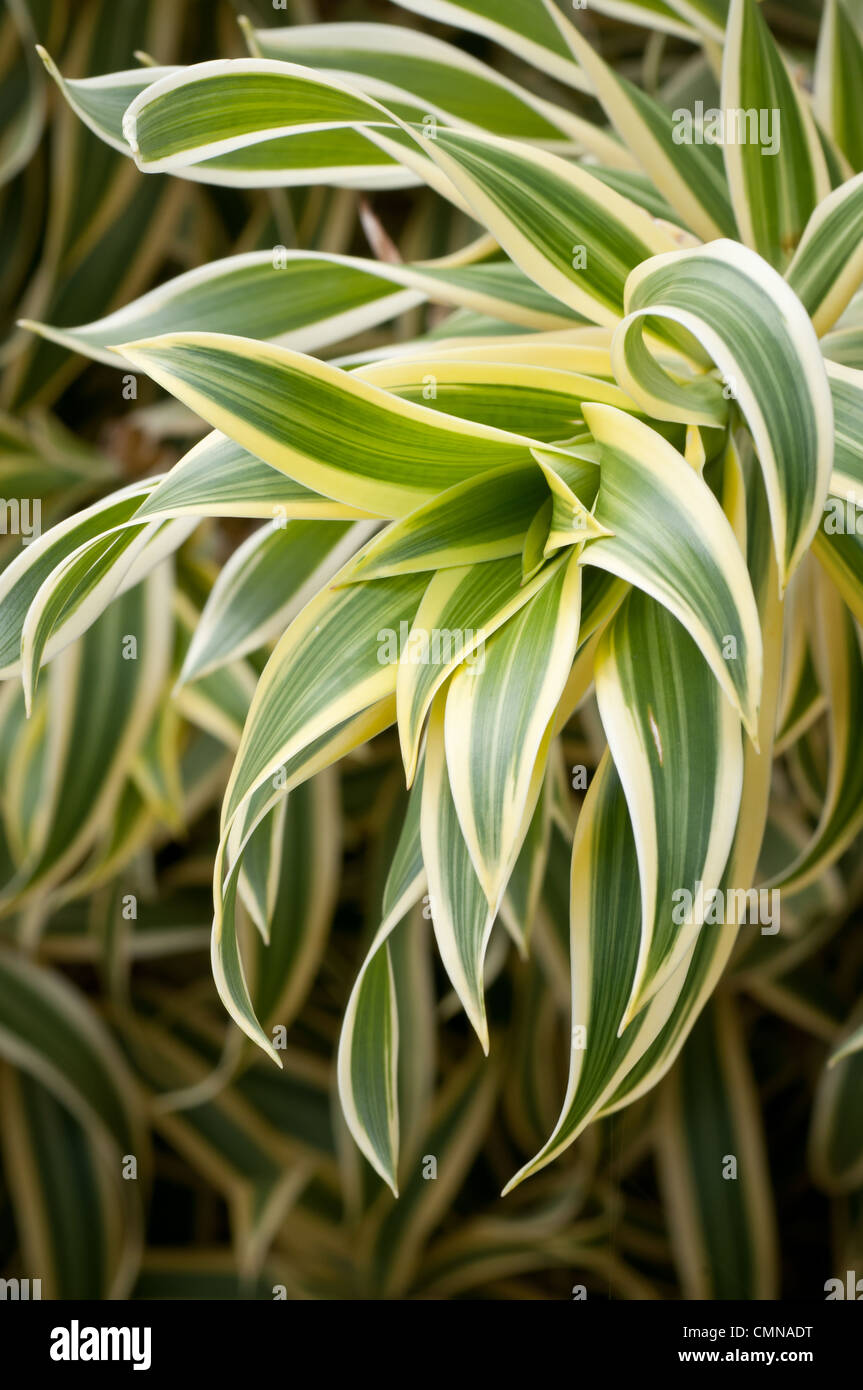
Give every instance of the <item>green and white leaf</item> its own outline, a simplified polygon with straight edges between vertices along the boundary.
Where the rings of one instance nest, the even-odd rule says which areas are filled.
[[[551,153],[513,141],[443,129],[427,145],[430,154],[482,224],[528,277],[565,305],[600,325],[614,325],[622,315],[624,284],[629,272],[649,256],[673,250],[675,238],[635,203],[611,189],[587,171]],[[380,131],[370,131],[379,142],[385,138]]]
[[[525,583],[520,556],[439,570],[429,582],[406,637],[398,649],[399,660],[396,690],[399,737],[408,786],[415,774],[423,725],[435,694],[460,662],[475,666],[480,658],[479,646],[523,607],[557,573],[553,564],[545,567]]]
[[[386,516],[401,516],[439,492],[491,468],[525,461],[531,439],[467,421],[460,421],[396,397],[330,365],[283,348],[221,334],[170,335],[124,347],[123,355],[208,421],[258,457],[303,484],[348,505]]]
[[[582,573],[571,551],[550,581],[484,644],[482,663],[476,666],[460,665],[454,673],[445,696],[445,749],[450,788],[465,842],[491,911],[496,914],[536,807],[545,770],[552,720],[574,660],[579,635]]]
[[[330,767],[290,791],[262,821],[244,849],[239,889],[259,931],[251,970],[255,1011],[268,1027],[287,1028],[305,999],[321,961],[337,897],[341,850],[340,821],[338,811],[338,781]]]
[[[599,401],[632,410],[635,404],[613,383],[570,370],[558,370],[549,363],[529,363],[527,345],[519,362],[450,360],[394,359],[358,368],[355,374],[408,400],[430,403],[433,409],[549,442],[569,438],[582,423],[581,408],[582,401]],[[553,360],[552,349],[542,352],[537,353]],[[557,354],[566,362],[565,348]]]
[[[590,90],[583,75],[572,59],[554,23],[540,0],[472,0],[468,3],[451,0],[395,0],[401,7],[430,19],[481,35],[514,52],[543,72],[580,91]]]
[[[168,616],[173,578],[170,566],[160,565],[145,580],[116,599],[79,640],[64,650],[53,663],[48,674],[45,711],[50,732],[38,774],[30,784],[32,811],[26,858],[2,893],[2,904],[8,909],[63,879],[91,846],[95,836],[111,821],[130,767],[147,734],[167,682],[174,629]]]
[[[470,562],[488,562],[520,553],[528,525],[548,490],[541,471],[532,461],[489,471],[445,490],[374,537],[346,576],[353,581],[369,581],[401,574],[462,566]]]
[[[860,15],[858,9],[855,20],[842,0],[825,0],[815,60],[814,77],[814,111],[824,129],[847,158],[853,169],[860,170],[863,165],[863,141],[857,108],[860,88],[863,81],[863,41],[859,27]]]
[[[820,202],[810,217],[794,256],[786,272],[786,278],[809,314],[819,337],[830,330],[848,306],[863,280],[863,175],[859,175],[839,186]]]
[[[384,100],[410,100],[421,103],[430,114],[443,118],[444,125],[463,124],[509,137],[542,143],[547,148],[582,144],[593,153],[629,165],[624,151],[602,130],[560,106],[530,92],[462,50],[418,30],[387,23],[334,23],[254,30],[253,41],[260,56],[288,60],[319,70],[334,71],[341,79]]]
[[[760,701],[762,651],[756,604],[734,532],[709,489],[680,454],[648,426],[608,406],[586,406],[587,422],[601,449],[601,484],[594,517],[613,534],[585,544],[580,563],[609,571],[659,601],[679,620],[700,649],[724,692],[740,712],[747,730],[754,735]]]
[[[606,64],[570,21],[559,11],[548,6],[566,41],[590,80],[594,92],[626,146],[633,152],[654,187],[663,194],[684,224],[705,240],[723,236],[735,236],[737,230],[720,148],[710,142],[700,143],[677,139],[675,116],[659,102]]]
[[[731,0],[723,55],[721,103],[725,126],[723,152],[736,220],[744,244],[758,252],[776,269],[784,269],[797,247],[815,207],[831,190],[830,176],[809,105],[773,39],[756,0]],[[752,141],[751,112],[759,124],[756,139]],[[728,124],[734,119],[733,139],[729,140]],[[770,124],[766,132],[760,128],[763,116]],[[747,125],[744,139],[740,125]]]
[[[777,569],[766,526],[767,504],[764,489],[752,477],[747,494],[747,512],[739,531],[747,533],[747,564],[758,608],[765,657],[763,687],[756,744],[748,740],[744,747],[744,778],[734,842],[721,885],[722,892],[747,890],[755,877],[767,819],[773,766],[773,746],[779,690],[782,653],[783,605],[778,592]],[[729,924],[700,930],[683,985],[667,1017],[650,1044],[624,1077],[602,1112],[608,1114],[639,1099],[661,1080],[678,1056],[690,1030],[715,989],[738,938],[738,926]]]
[[[180,681],[191,681],[266,644],[280,635],[308,601],[320,590],[370,536],[371,523],[326,522],[295,520],[281,526],[271,525],[258,528],[236,550],[220,572],[206,602],[183,663]]]
[[[141,91],[124,110],[122,131],[142,172],[172,172],[210,182],[249,187],[331,182],[346,186],[387,187],[411,185],[418,176],[449,196],[455,192],[401,125],[402,120],[422,122],[425,106],[414,100],[393,103],[402,110],[393,112],[373,98],[323,72],[279,60],[248,58],[199,63],[163,76]],[[380,156],[357,128],[373,121],[388,126],[391,150]],[[392,151],[408,173],[392,165]]]
[[[615,338],[612,355],[618,381],[650,416],[699,425],[723,425],[731,397],[738,403],[753,438],[764,475],[782,583],[786,582],[815,535],[832,468],[832,412],[826,372],[812,325],[795,294],[762,259],[738,244],[722,240],[704,247],[659,258],[640,267],[627,280],[626,317]],[[676,323],[697,339],[724,377],[725,387],[711,377],[685,382],[673,379],[652,357],[642,337],[646,320],[658,316]]]
[[[629,1023],[689,955],[703,922],[704,904],[698,885],[711,889],[720,883],[735,832],[743,779],[743,758],[739,718],[717,685],[694,642],[669,612],[642,593],[631,592],[604,632],[596,658],[596,691],[600,714],[627,801],[638,856],[642,912],[642,935],[635,975],[624,1024]],[[690,910],[685,916],[676,909],[681,891],[690,894]]]
[[[445,692],[441,691],[432,705],[427,736],[421,810],[421,838],[423,859],[427,875],[430,911],[442,964],[486,1054],[490,1051],[484,992],[484,964],[494,918],[466,845],[449,782],[445,749]]]
[[[399,927],[403,935],[414,932],[418,924],[404,920],[421,896],[426,884],[420,834],[423,770],[410,790],[403,826],[393,853],[383,895],[380,922],[353,987],[342,1022],[337,1062],[339,1095],[347,1124],[359,1148],[381,1177],[396,1193],[400,1133],[398,1084],[399,1062],[399,1019],[391,946],[394,931]],[[405,1001],[408,1015],[413,1012],[415,1000]]]
[[[278,246],[268,251],[249,252],[217,260],[176,277],[106,317],[78,327],[59,327],[22,318],[21,325],[56,343],[120,369],[122,360],[113,349],[122,343],[170,333],[219,331],[270,341],[304,352],[317,352],[406,312],[427,300],[472,308],[533,328],[564,326],[573,319],[506,262],[473,262],[464,255],[416,265],[383,262],[325,252],[303,251]]]
[[[136,516],[137,522],[189,515],[195,517],[216,516],[271,520],[275,526],[284,526],[289,519],[326,520],[364,516],[368,514],[317,493],[261,460],[223,434],[213,431],[192,448],[143,498]]]
[[[632,991],[641,938],[641,911],[638,865],[626,802],[610,753],[606,751],[592,780],[577,823],[572,855],[569,912],[572,997],[570,1067],[566,1094],[555,1129],[540,1151],[508,1182],[505,1193],[547,1165],[568,1148],[614,1092],[662,1028],[683,985],[682,972],[672,978],[621,1035],[621,1027]]]
[[[151,484],[135,484],[111,494],[92,506],[59,523],[24,547],[0,575],[0,678],[8,678],[19,673],[21,637],[28,610],[42,586],[68,557],[103,535],[128,522],[151,489]]]

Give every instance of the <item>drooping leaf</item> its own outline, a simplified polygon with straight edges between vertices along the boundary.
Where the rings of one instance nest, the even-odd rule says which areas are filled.
[[[743,778],[743,757],[738,717],[718,687],[695,644],[670,614],[646,596],[635,591],[627,598],[603,634],[596,660],[597,699],[609,745],[627,800],[638,855],[643,925],[638,962],[625,1022],[631,1020],[688,955],[700,928],[704,905],[699,902],[699,884],[711,889],[719,883],[735,832]]]
[[[612,534],[585,545],[580,562],[603,569],[638,587],[665,606],[681,622],[700,649],[723,690],[740,711],[748,731],[754,732],[760,700],[761,674],[761,641],[755,602],[735,536],[716,499],[682,456],[646,425],[608,406],[586,407],[589,427],[601,446],[601,485],[594,516]]]
[[[814,536],[828,486],[833,457],[831,393],[812,323],[787,285],[760,257],[738,245],[725,240],[646,263],[628,278],[626,297],[627,318],[615,338],[613,357],[619,382],[650,415],[700,425],[724,424],[730,398],[737,402],[753,437],[766,484],[780,574],[785,584]],[[710,377],[684,383],[674,378],[655,361],[643,339],[645,320],[657,316],[669,319],[694,334],[724,377],[725,385]]]

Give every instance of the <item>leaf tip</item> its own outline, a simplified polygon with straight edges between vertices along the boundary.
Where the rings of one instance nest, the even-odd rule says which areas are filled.
[[[760,732],[759,728],[760,718],[760,706],[756,706],[745,712],[741,712],[741,717],[744,729],[756,754],[760,754]]]
[[[140,153],[139,146],[137,140],[137,129],[136,114],[127,109],[122,118],[122,133],[124,138],[128,144],[137,163]]]
[[[642,980],[637,981],[626,1007],[617,1032],[617,1037],[621,1038],[626,1031],[639,1015],[656,992],[655,986]]]
[[[517,1188],[531,1172],[534,1159],[531,1162],[525,1165],[514,1174],[503,1187],[500,1194],[501,1198],[505,1197]]]
[[[410,790],[414,784],[416,778],[419,760],[419,753],[418,740],[411,737],[410,731],[404,725],[404,721],[398,721],[398,732],[401,756],[405,774],[406,789]]]
[[[38,43],[35,46],[35,50],[47,72],[58,84],[61,80],[59,72],[53,60],[45,47]]]

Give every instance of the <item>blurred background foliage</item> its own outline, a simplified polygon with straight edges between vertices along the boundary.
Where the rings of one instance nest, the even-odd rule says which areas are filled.
[[[334,1054],[346,998],[378,921],[386,868],[406,811],[401,764],[392,730],[293,793],[278,826],[277,881],[264,885],[272,944],[255,937],[255,1004],[285,1034],[281,1074],[244,1043],[219,1004],[210,973],[211,880],[221,796],[265,648],[171,693],[195,622],[219,572],[251,525],[204,519],[179,551],[172,576],[159,571],[121,597],[46,675],[28,721],[17,681],[0,686],[2,805],[0,920],[0,1277],[41,1278],[43,1297],[230,1298],[566,1298],[821,1297],[824,1279],[863,1262],[863,1117],[841,1097],[859,1095],[863,1053],[827,1072],[824,1064],[853,1007],[863,967],[863,936],[849,931],[862,897],[858,844],[816,885],[789,901],[781,949],[744,927],[732,969],[666,1082],[624,1111],[593,1126],[553,1168],[500,1201],[501,1185],[552,1129],[565,1086],[568,1048],[568,864],[577,796],[570,769],[595,767],[603,743],[591,702],[573,718],[542,810],[550,831],[521,888],[533,949],[522,959],[498,923],[487,967],[493,1060],[485,1061],[437,966],[422,909],[393,938],[393,967],[407,984],[413,1007],[401,1022],[400,1089],[405,1155],[398,1203],[355,1150],[335,1100]],[[450,253],[470,240],[477,228],[425,188],[369,194],[318,187],[249,192],[147,176],[93,135],[60,98],[33,51],[36,38],[69,76],[89,76],[143,63],[191,62],[247,52],[234,6],[223,0],[6,0],[0,32],[0,353],[0,493],[40,503],[42,529],[119,486],[167,469],[203,431],[200,422],[153,386],[15,327],[18,317],[71,325],[95,320],[170,277],[225,255],[280,245],[415,261]],[[806,842],[824,790],[825,737],[817,687],[798,683],[763,867]],[[596,117],[590,102],[483,39],[365,0],[294,0],[285,10],[250,0],[241,7],[256,26],[385,18],[445,37],[531,88]],[[609,61],[649,89],[687,90],[694,65],[690,46],[589,12],[582,18]],[[775,36],[808,66],[821,13],[815,0],[764,4]],[[748,1154],[764,1177],[717,1223],[715,1154]],[[433,331],[450,311],[423,305],[329,355]],[[153,634],[127,675],[109,679],[101,653],[129,632]],[[18,552],[20,536],[1,536],[0,565]]]

